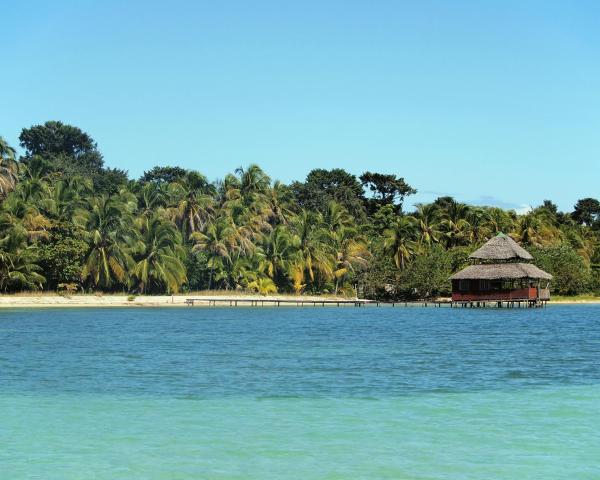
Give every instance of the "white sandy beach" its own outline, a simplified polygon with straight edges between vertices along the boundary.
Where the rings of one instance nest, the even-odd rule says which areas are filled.
[[[0,308],[15,308],[20,307],[24,308],[47,307],[186,307],[185,299],[194,298],[194,306],[208,306],[210,302],[233,298],[239,301],[264,300],[301,300],[308,301],[339,300],[349,300],[345,297],[325,296],[300,296],[288,295],[264,296],[231,292],[219,292],[219,294],[197,294],[161,295],[142,295],[138,296],[120,295],[104,295],[80,294],[65,296],[54,294],[8,294],[0,295]],[[222,305],[227,304],[223,301]]]

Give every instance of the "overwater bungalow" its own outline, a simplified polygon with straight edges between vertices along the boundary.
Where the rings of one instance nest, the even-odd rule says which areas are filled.
[[[520,305],[535,306],[543,305],[550,299],[549,286],[552,276],[531,263],[533,257],[510,237],[500,233],[474,252],[469,257],[474,263],[450,277],[452,284],[452,302],[461,304],[485,306],[487,302],[493,302],[500,306],[504,303],[508,306]]]

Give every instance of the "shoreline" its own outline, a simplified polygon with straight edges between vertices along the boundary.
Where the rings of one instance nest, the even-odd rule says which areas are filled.
[[[228,306],[224,300],[234,299],[244,302],[267,300],[318,302],[327,300],[352,301],[352,298],[330,295],[324,296],[304,295],[300,296],[290,295],[275,295],[263,296],[256,294],[241,294],[233,292],[225,293],[218,292],[209,294],[167,295],[142,295],[133,297],[129,295],[106,295],[78,294],[67,296],[46,293],[37,295],[33,294],[10,294],[0,295],[0,309],[18,308],[75,307],[87,307],[91,308],[110,307],[187,307],[186,299],[193,298],[195,307],[208,307],[211,302],[222,300],[224,303],[216,306]],[[600,299],[566,299],[562,298],[557,300],[551,300],[548,305],[557,305],[600,304]]]
[[[106,295],[78,294],[67,296],[48,294],[28,294],[24,295],[14,294],[0,295],[0,310],[11,308],[82,307],[96,308],[101,307],[169,307],[177,308],[188,307],[185,301],[191,297],[195,300],[194,307],[208,307],[212,301],[224,301],[219,306],[226,306],[225,300],[234,299],[244,302],[274,300],[317,302],[331,300],[353,300],[345,297],[331,295],[325,296],[315,296],[275,295],[263,296],[256,294],[242,294],[231,292],[227,294],[149,295],[141,295],[133,297],[129,295]]]

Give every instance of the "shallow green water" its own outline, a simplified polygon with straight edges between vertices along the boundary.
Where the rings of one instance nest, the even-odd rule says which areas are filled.
[[[580,306],[531,311],[471,311],[440,309],[289,309],[81,310],[0,312],[0,479],[346,479],[350,478],[431,479],[600,479],[600,307]]]

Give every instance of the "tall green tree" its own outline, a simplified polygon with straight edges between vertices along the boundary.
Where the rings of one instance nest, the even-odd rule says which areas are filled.
[[[364,221],[366,217],[363,187],[356,177],[342,169],[327,170],[323,169],[314,169],[307,176],[305,182],[293,182],[291,186],[299,206],[304,209],[324,213],[328,207],[329,203],[333,200],[340,204],[355,218]]]
[[[332,279],[334,266],[334,253],[329,241],[329,231],[324,227],[323,216],[319,213],[302,210],[293,220],[290,225],[291,230],[295,236],[299,251],[293,275],[296,283],[303,284],[310,282],[313,288],[318,288],[320,283]]]
[[[298,261],[299,243],[286,226],[277,226],[265,237],[261,247],[261,253],[259,261],[259,265],[260,271],[270,278],[275,280],[280,285],[285,284],[286,279],[294,265]]]
[[[214,186],[207,181],[206,177],[196,172],[188,172],[185,176],[174,183],[170,184],[170,194],[172,199],[174,199],[174,205],[169,208],[169,215],[177,224],[183,236],[184,241],[187,241],[193,233],[203,230],[214,214],[214,200],[215,190]]]
[[[85,239],[85,231],[68,222],[61,222],[50,229],[48,237],[37,242],[37,257],[36,261],[46,279],[45,288],[56,290],[63,285],[73,285],[75,289],[80,285],[84,264],[88,250],[88,244]]]
[[[118,169],[109,169],[104,167],[104,159],[92,137],[78,128],[58,121],[49,121],[41,125],[35,125],[29,128],[23,129],[19,137],[21,147],[25,149],[24,161],[28,163],[35,157],[40,157],[48,164],[53,171],[61,174],[68,178],[74,176],[79,176],[92,179],[97,191],[104,193],[115,193],[127,183],[127,173]]]
[[[238,247],[236,239],[236,231],[229,218],[222,216],[209,223],[202,232],[195,232],[190,236],[194,244],[193,251],[202,251],[209,257],[208,264],[210,268],[209,289],[213,286],[215,275],[226,266],[226,262],[231,262],[232,255]]]
[[[441,222],[440,209],[434,204],[418,204],[417,209],[414,216],[417,220],[419,233],[419,243],[422,245],[428,246],[439,242],[442,237],[443,233],[440,229],[440,220]]]
[[[27,233],[20,225],[13,225],[9,227],[5,224],[0,230],[0,290],[4,292],[9,291],[32,290],[38,290],[42,288],[45,279],[41,272],[41,268],[36,264],[37,256],[37,250],[35,246],[28,243],[27,238]]]
[[[178,293],[186,280],[186,272],[184,264],[185,252],[181,244],[181,237],[174,224],[157,215],[151,217],[141,216],[136,219],[135,223],[138,233],[132,252],[134,265],[132,270],[133,280],[141,293],[166,291],[168,293]]]
[[[591,278],[591,273],[589,268],[573,248],[565,244],[533,248],[530,250],[534,258],[534,263],[544,270],[553,275],[553,279],[551,283],[553,292],[563,295],[576,295],[585,292],[589,286]]]
[[[80,214],[79,221],[87,233],[89,248],[83,268],[82,279],[95,288],[113,289],[118,286],[126,287],[130,279],[130,273],[133,267],[133,260],[130,254],[130,248],[135,239],[136,232],[133,227],[132,212],[135,202],[128,193],[117,196],[107,196],[106,194],[88,199],[87,210]]]
[[[403,270],[409,261],[418,249],[418,227],[416,219],[410,216],[400,216],[391,229],[387,230],[384,234],[384,249],[392,258],[397,268]]]
[[[588,198],[580,199],[575,206],[572,215],[573,219],[578,223],[588,226],[596,226],[600,225],[600,201],[594,198]]]
[[[441,225],[441,229],[444,233],[444,239],[448,248],[466,244],[470,242],[472,228],[469,220],[471,211],[469,206],[463,203],[455,201],[451,198],[441,204],[441,214],[442,220]]]
[[[372,193],[372,197],[365,201],[370,212],[374,212],[384,205],[392,205],[395,209],[397,213],[401,213],[403,204],[406,197],[410,195],[414,194],[418,191],[411,187],[403,178],[390,174],[384,174],[367,171],[360,176],[360,180],[363,186]]]
[[[172,167],[168,166],[164,167],[156,166],[150,170],[145,172],[139,180],[141,184],[152,183],[166,185],[173,183],[184,181],[189,172],[185,169],[180,167]]]
[[[423,254],[416,256],[413,260],[402,273],[399,281],[399,285],[403,297],[411,299],[428,299],[440,296],[448,296],[451,292],[451,285],[449,279],[452,272],[450,255],[441,246],[437,245],[432,248]]]

